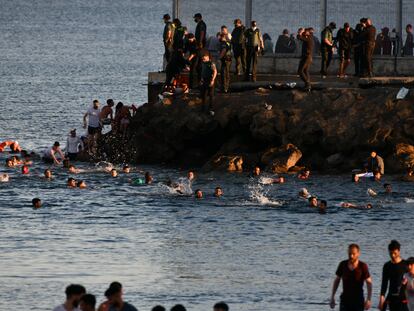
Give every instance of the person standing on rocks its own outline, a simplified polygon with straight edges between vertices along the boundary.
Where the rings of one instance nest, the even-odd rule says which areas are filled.
[[[353,35],[353,31],[350,26],[349,23],[345,23],[343,28],[340,29],[337,34],[337,40],[339,45],[338,48],[338,52],[340,59],[340,63],[338,75],[339,78],[346,78],[346,70],[349,65],[351,61],[351,54]]]
[[[380,297],[378,309],[382,310],[386,310],[388,304],[390,311],[407,311],[407,307],[402,298],[400,294],[401,285],[404,275],[408,269],[407,263],[401,258],[400,251],[401,246],[399,242],[393,239],[388,246],[389,255],[391,260],[384,264],[382,274],[381,292]],[[386,294],[388,288],[388,296]]]
[[[335,299],[335,294],[342,279],[343,291],[340,300],[340,311],[360,311],[367,310],[371,307],[372,281],[367,264],[359,260],[360,252],[360,247],[356,244],[350,244],[348,248],[348,259],[341,262],[338,267],[336,273],[336,277],[333,284],[332,293],[330,301],[330,306],[333,310],[336,304]],[[364,294],[363,287],[365,281],[367,288],[367,297],[364,302]]]
[[[235,60],[235,73],[239,76],[246,72],[246,57],[245,34],[245,28],[240,19],[235,19],[234,24],[235,28],[233,30],[231,34],[231,42],[234,56]]]
[[[322,56],[321,63],[321,76],[323,79],[326,78],[328,68],[332,60],[333,51],[334,47],[334,43],[333,30],[336,29],[336,23],[332,22],[326,27],[325,27],[321,34],[321,58]]]
[[[167,65],[171,58],[171,54],[173,49],[172,43],[173,45],[174,25],[170,20],[171,18],[169,14],[164,14],[163,19],[165,24],[163,34],[163,41],[165,49],[164,53],[163,70],[165,70],[166,65]]]
[[[200,89],[200,93],[203,107],[209,111],[213,108],[214,93],[214,87],[215,81],[217,74],[217,70],[215,64],[212,62],[208,51],[204,51],[201,57],[201,72]],[[209,105],[206,107],[207,97],[209,97]]]
[[[300,77],[305,84],[305,90],[309,92],[311,91],[311,83],[309,70],[312,63],[312,57],[313,53],[314,43],[313,37],[309,29],[308,27],[299,34],[299,38],[302,42],[302,54],[301,59],[299,64],[298,73]]]
[[[372,60],[375,47],[376,35],[376,29],[372,24],[372,22],[370,18],[366,19],[366,28],[364,32],[364,46],[365,44],[364,52],[364,70],[363,75],[369,77],[373,77],[373,60]]]
[[[231,49],[231,45],[226,36],[223,32],[220,36],[220,53],[219,57],[221,61],[221,91],[224,93],[228,93],[230,84],[230,69],[232,61]]]
[[[252,76],[252,81],[255,82],[256,80],[257,61],[260,50],[264,48],[262,37],[260,31],[257,27],[256,21],[251,21],[251,28],[247,29],[245,33],[246,41],[246,64],[245,81],[250,81],[250,69]]]

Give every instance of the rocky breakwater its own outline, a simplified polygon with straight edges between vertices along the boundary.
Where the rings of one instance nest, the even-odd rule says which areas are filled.
[[[214,106],[214,115],[204,112],[199,99],[191,95],[185,95],[179,98],[165,100],[155,104],[145,104],[139,108],[130,125],[130,134],[127,142],[123,142],[110,135],[104,138],[106,153],[112,161],[124,161],[140,163],[166,164],[184,167],[202,167],[206,170],[241,171],[248,170],[255,165],[276,173],[284,173],[297,170],[301,166],[307,166],[314,170],[329,172],[336,171],[348,173],[352,169],[361,168],[371,150],[375,150],[384,158],[387,173],[403,171],[406,165],[414,165],[414,115],[414,92],[410,92],[404,100],[395,100],[399,88],[382,87],[369,89],[351,88],[334,88],[314,91],[309,94],[296,89],[282,90],[260,89],[237,93],[217,95]]]

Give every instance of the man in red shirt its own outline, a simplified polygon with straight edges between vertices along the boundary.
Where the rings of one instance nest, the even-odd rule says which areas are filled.
[[[359,311],[368,310],[371,306],[372,286],[372,282],[367,264],[359,260],[360,252],[360,247],[356,244],[351,244],[348,248],[348,259],[341,262],[338,267],[336,273],[336,277],[333,284],[330,306],[333,310],[335,306],[335,294],[338,288],[340,282],[342,279],[343,291],[340,297],[340,311]],[[363,287],[365,281],[367,288],[367,298],[365,301]]]

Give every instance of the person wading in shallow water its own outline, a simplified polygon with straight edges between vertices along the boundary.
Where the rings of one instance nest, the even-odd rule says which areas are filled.
[[[336,304],[335,299],[335,294],[342,279],[343,289],[340,301],[340,311],[359,311],[368,310],[371,306],[372,282],[367,264],[359,260],[360,252],[360,247],[356,244],[350,244],[348,248],[348,259],[341,262],[338,267],[336,273],[336,277],[333,284],[332,293],[330,301],[330,306],[333,310]],[[364,302],[364,296],[363,287],[365,281],[367,288],[367,298]]]

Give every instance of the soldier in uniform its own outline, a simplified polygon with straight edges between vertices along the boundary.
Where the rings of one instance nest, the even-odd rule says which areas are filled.
[[[171,19],[169,14],[164,14],[163,18],[165,25],[163,33],[163,41],[165,49],[164,56],[164,60],[163,67],[165,71],[166,64],[170,61],[171,55],[173,48],[172,43],[173,45],[174,25],[170,20]]]
[[[321,34],[321,58],[322,56],[321,63],[321,74],[322,78],[326,78],[327,74],[327,71],[332,59],[334,44],[333,30],[336,29],[336,23],[332,22],[326,27],[325,27]]]
[[[205,23],[202,18],[202,14],[198,13],[194,15],[194,20],[197,24],[195,32],[195,36],[198,47],[200,50],[206,47],[206,43],[207,27]]]
[[[246,58],[245,33],[245,28],[242,23],[240,19],[235,19],[234,24],[235,28],[233,30],[231,34],[231,42],[234,56],[235,60],[235,71],[237,75],[241,75],[246,72]]]
[[[354,76],[361,76],[363,72],[363,58],[364,50],[363,37],[365,24],[365,20],[366,19],[362,18],[355,28],[353,37],[354,57],[355,68],[355,72]]]
[[[175,29],[173,37],[173,49],[174,51],[181,50],[184,48],[184,41],[185,29],[182,25],[180,20],[177,18],[173,20],[173,22]]]
[[[260,50],[264,48],[262,37],[260,31],[257,27],[256,21],[252,21],[250,28],[246,30],[245,34],[246,42],[246,65],[245,80],[250,82],[250,68],[252,71],[252,81],[256,81],[257,58]]]
[[[364,75],[369,77],[373,77],[373,64],[372,60],[375,47],[376,32],[376,28],[372,25],[372,21],[368,18],[366,21],[366,28],[364,34],[365,49],[364,54]]]
[[[230,84],[230,69],[232,61],[231,49],[231,45],[229,41],[227,41],[227,36],[223,32],[220,36],[220,52],[219,57],[221,61],[221,72],[220,70],[221,78],[221,91],[225,93],[228,93],[229,88]]]

